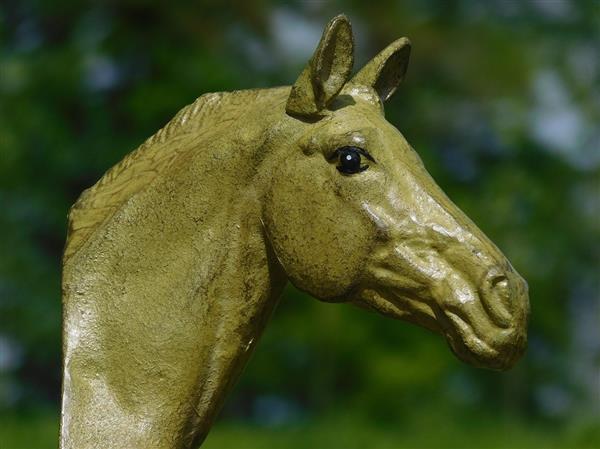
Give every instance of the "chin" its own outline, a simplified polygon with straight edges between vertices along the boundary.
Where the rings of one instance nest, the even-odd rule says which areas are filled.
[[[525,352],[527,345],[526,334],[508,330],[499,338],[491,342],[486,342],[476,337],[468,338],[461,340],[456,340],[455,335],[447,335],[447,340],[452,351],[461,361],[480,368],[502,371],[512,368]]]

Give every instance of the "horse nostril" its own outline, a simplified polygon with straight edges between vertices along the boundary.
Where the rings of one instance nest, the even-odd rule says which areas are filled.
[[[507,275],[504,271],[497,267],[494,267],[488,271],[486,278],[487,289],[489,293],[487,299],[489,307],[495,309],[503,309],[507,314],[512,309],[511,298],[512,294],[510,281]]]
[[[488,270],[485,277],[485,282],[490,290],[498,290],[496,291],[508,290],[510,282],[509,281],[508,274],[502,269],[498,266],[494,266]]]
[[[507,276],[503,275],[494,275],[490,280],[490,284],[492,288],[500,288],[504,289],[508,288],[508,280]]]

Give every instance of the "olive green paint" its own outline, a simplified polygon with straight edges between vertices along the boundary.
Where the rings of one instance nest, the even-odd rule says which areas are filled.
[[[287,281],[323,301],[351,303],[426,327],[444,336],[457,356],[470,364],[496,369],[510,368],[525,350],[528,307],[527,285],[497,248],[439,189],[401,133],[384,119],[382,104],[404,79],[411,43],[403,38],[391,44],[352,78],[353,44],[350,23],[340,15],[329,23],[311,61],[292,87],[204,95],[178,113],[170,123],[104,175],[97,184],[84,192],[71,210],[63,271],[64,339],[64,375],[60,447],[64,449],[109,448],[189,448],[202,443],[220,407],[250,355]],[[368,169],[348,176],[337,170],[336,149],[347,146],[364,148],[374,157]]]

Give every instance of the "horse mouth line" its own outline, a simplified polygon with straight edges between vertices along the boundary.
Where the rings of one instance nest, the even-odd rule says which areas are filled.
[[[425,292],[388,286],[378,289],[369,288],[363,291],[363,305],[398,319],[419,325],[445,337],[450,348],[459,359],[471,365],[489,369],[504,370],[512,366],[522,352],[518,325],[500,326],[487,312],[486,308],[462,310],[458,305],[441,304]]]
[[[417,296],[406,291],[397,291],[389,286],[385,288],[375,289],[369,288],[363,291],[361,295],[364,299],[357,302],[357,305],[371,309],[392,317],[398,319],[416,324],[438,334],[444,334],[444,330],[438,321],[433,306],[419,299]]]
[[[450,344],[454,352],[461,358],[466,359],[470,362],[477,362],[474,364],[480,364],[483,362],[498,359],[499,352],[479,337],[471,326],[459,315],[451,311],[444,311],[443,313],[447,318],[450,323],[450,329],[444,326]]]

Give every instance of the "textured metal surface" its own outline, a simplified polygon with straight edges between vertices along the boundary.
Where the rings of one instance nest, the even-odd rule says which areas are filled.
[[[474,365],[502,370],[512,366],[525,349],[528,308],[527,285],[497,248],[439,189],[401,133],[384,119],[383,104],[403,80],[411,47],[405,37],[391,44],[352,78],[353,44],[350,23],[340,15],[329,23],[313,57],[293,87],[205,95],[181,111],[167,126],[111,170],[72,207],[63,271],[64,333],[64,377],[60,448],[188,448],[200,444],[254,347],[287,281],[323,301],[354,303],[420,325],[442,334],[458,357]]]

